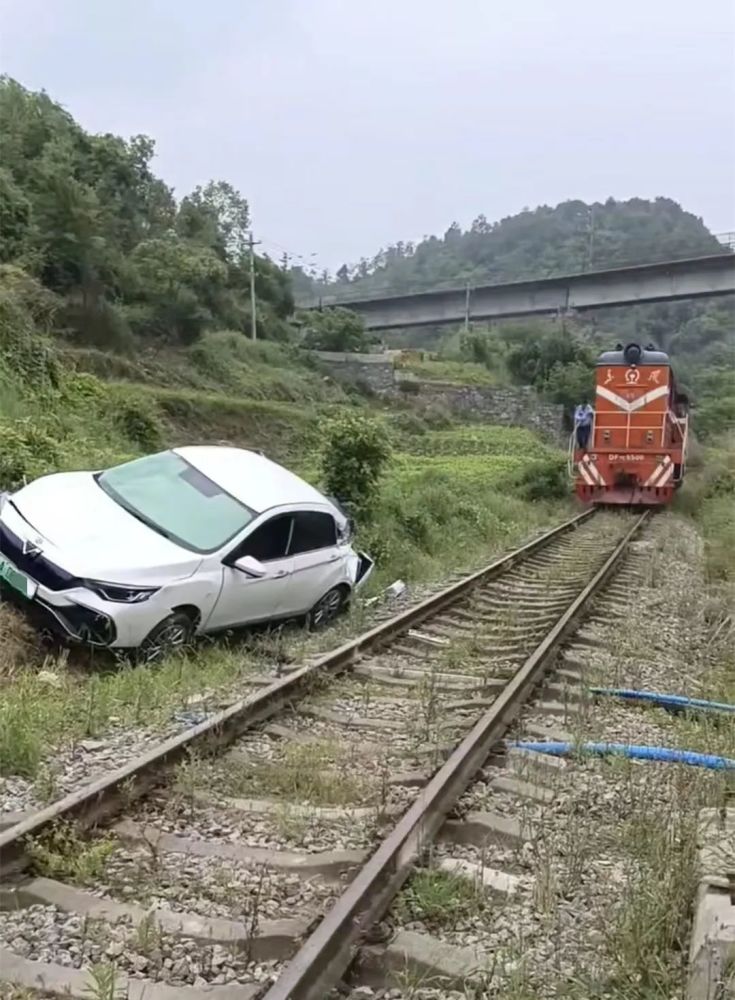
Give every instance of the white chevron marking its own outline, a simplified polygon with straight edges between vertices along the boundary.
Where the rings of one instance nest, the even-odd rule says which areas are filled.
[[[629,401],[608,389],[603,385],[597,385],[597,394],[611,402],[626,412],[631,413],[641,408],[656,399],[668,394],[669,390],[668,386],[660,386],[631,401]]]
[[[671,458],[667,455],[645,482],[643,486],[657,486],[662,484],[673,471]],[[663,474],[663,479],[659,481],[659,479]]]

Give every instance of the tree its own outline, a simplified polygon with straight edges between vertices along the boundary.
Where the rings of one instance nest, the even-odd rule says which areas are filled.
[[[303,340],[303,346],[315,350],[346,352],[358,352],[367,350],[370,342],[365,330],[362,318],[352,311],[341,308],[329,308],[322,310],[309,312],[303,315],[306,328],[306,333]]]
[[[0,262],[7,262],[24,258],[32,251],[33,235],[31,229],[31,205],[29,200],[7,170],[0,168]]]
[[[177,221],[177,230],[182,236],[202,243],[216,250],[222,258],[235,263],[242,262],[248,250],[250,221],[248,201],[227,181],[211,181],[204,187],[198,187],[182,200]]]
[[[332,420],[327,426],[325,438],[326,442],[322,457],[322,471],[326,492],[359,513],[367,514],[374,505],[377,498],[380,480],[391,453],[390,441],[384,424],[357,414],[348,414]]]
[[[79,292],[85,302],[102,294],[105,281],[114,282],[118,263],[116,250],[108,244],[100,202],[94,190],[74,177],[74,149],[66,139],[53,140],[46,145],[34,171],[39,190],[34,202],[34,217],[37,225],[41,259],[41,273],[44,283],[53,290],[62,293]]]
[[[151,171],[155,143],[146,136],[90,135],[45,93],[33,93],[7,77],[0,77],[0,130],[3,152],[0,174],[0,260],[23,266],[61,297],[56,315],[59,329],[76,340],[102,347],[132,347],[130,328],[141,338],[175,342],[189,341],[206,328],[218,325],[248,333],[250,329],[248,205],[246,199],[226,181],[213,181],[187,195],[177,208],[171,189]],[[255,271],[261,336],[287,336],[285,319],[294,310],[288,278],[265,257],[255,256]]]
[[[131,276],[133,297],[140,304],[130,310],[131,325],[139,333],[164,341],[192,343],[212,319],[217,294],[226,286],[227,268],[212,250],[174,236],[166,238],[146,241],[138,245],[131,256],[132,270]]]
[[[550,369],[539,387],[544,395],[553,402],[561,403],[569,410],[580,403],[593,401],[594,393],[594,370],[591,364],[580,360],[575,360],[569,363],[555,362]]]

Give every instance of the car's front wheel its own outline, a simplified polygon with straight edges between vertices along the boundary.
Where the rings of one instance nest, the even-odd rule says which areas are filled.
[[[307,617],[308,627],[312,630],[318,630],[327,626],[346,608],[350,592],[344,587],[335,587],[322,596],[318,602],[312,608]]]
[[[189,615],[184,612],[174,612],[168,616],[155,626],[140,646],[137,655],[138,662],[151,663],[186,647],[190,643],[194,633],[195,624]]]

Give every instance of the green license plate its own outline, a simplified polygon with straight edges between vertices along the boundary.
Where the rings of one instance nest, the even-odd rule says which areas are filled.
[[[37,584],[22,573],[17,570],[6,561],[0,558],[0,578],[6,582],[25,597],[32,600],[35,596],[37,589]]]

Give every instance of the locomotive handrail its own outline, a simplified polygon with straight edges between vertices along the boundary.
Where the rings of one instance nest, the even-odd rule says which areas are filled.
[[[569,443],[567,465],[568,477],[573,482],[575,478],[574,461],[574,456],[576,440],[576,428],[574,428],[570,434]]]

